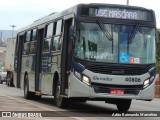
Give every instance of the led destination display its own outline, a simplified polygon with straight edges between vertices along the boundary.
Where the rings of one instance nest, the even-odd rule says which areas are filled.
[[[104,17],[113,18],[128,19],[138,19],[138,12],[136,11],[130,11],[125,9],[121,10],[115,9],[96,9],[95,12],[95,16]]]
[[[152,11],[148,10],[143,10],[133,9],[121,8],[101,7],[97,8],[83,7],[81,10],[81,15],[83,16],[98,17],[112,18],[119,19],[125,19],[134,20],[138,20],[153,21],[154,19],[154,15],[153,17]]]

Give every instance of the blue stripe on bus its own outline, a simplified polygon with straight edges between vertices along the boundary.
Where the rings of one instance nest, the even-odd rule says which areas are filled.
[[[82,73],[85,69],[85,68],[75,61],[73,59],[72,64],[72,68],[73,66],[74,70],[80,73]]]
[[[154,76],[155,78],[156,74],[156,71],[155,66],[153,69],[152,67],[149,71],[150,76]]]

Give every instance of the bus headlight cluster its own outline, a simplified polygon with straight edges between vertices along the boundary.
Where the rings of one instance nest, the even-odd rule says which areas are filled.
[[[90,85],[91,81],[89,77],[83,74],[78,73],[80,72],[74,71],[74,75],[84,83],[88,85]]]
[[[149,79],[148,79],[144,81],[144,87],[142,88],[147,88],[145,87],[149,86]]]
[[[149,86],[154,80],[154,76],[153,76],[150,78],[145,80],[143,86],[143,88],[145,88]]]
[[[82,80],[85,84],[90,85],[91,82],[89,77],[84,75],[82,78]]]

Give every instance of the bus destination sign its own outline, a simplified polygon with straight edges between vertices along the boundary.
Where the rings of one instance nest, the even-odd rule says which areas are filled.
[[[132,19],[137,20],[138,18],[138,12],[137,11],[122,9],[95,9],[95,16],[102,17],[112,18],[125,19]]]
[[[130,9],[124,8],[115,8],[107,7],[109,8],[105,7],[94,8],[88,7],[83,7],[81,13],[81,15],[85,16],[96,17],[103,17],[108,18],[123,19],[134,20],[138,20],[153,21],[154,19],[154,17],[151,11],[147,10]]]

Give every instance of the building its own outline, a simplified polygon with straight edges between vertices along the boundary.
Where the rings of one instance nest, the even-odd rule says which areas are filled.
[[[5,67],[5,61],[6,51],[6,47],[0,47],[0,68],[3,67]]]
[[[7,79],[6,77],[7,81],[7,85],[10,86],[14,86],[13,83],[13,77],[14,63],[14,58],[15,48],[16,42],[16,38],[8,38],[6,42],[6,51],[5,62],[5,66],[7,73]]]
[[[14,54],[15,50],[16,38],[8,38],[6,42],[6,50],[5,63],[5,67],[8,71],[9,70],[13,71],[14,65]]]

